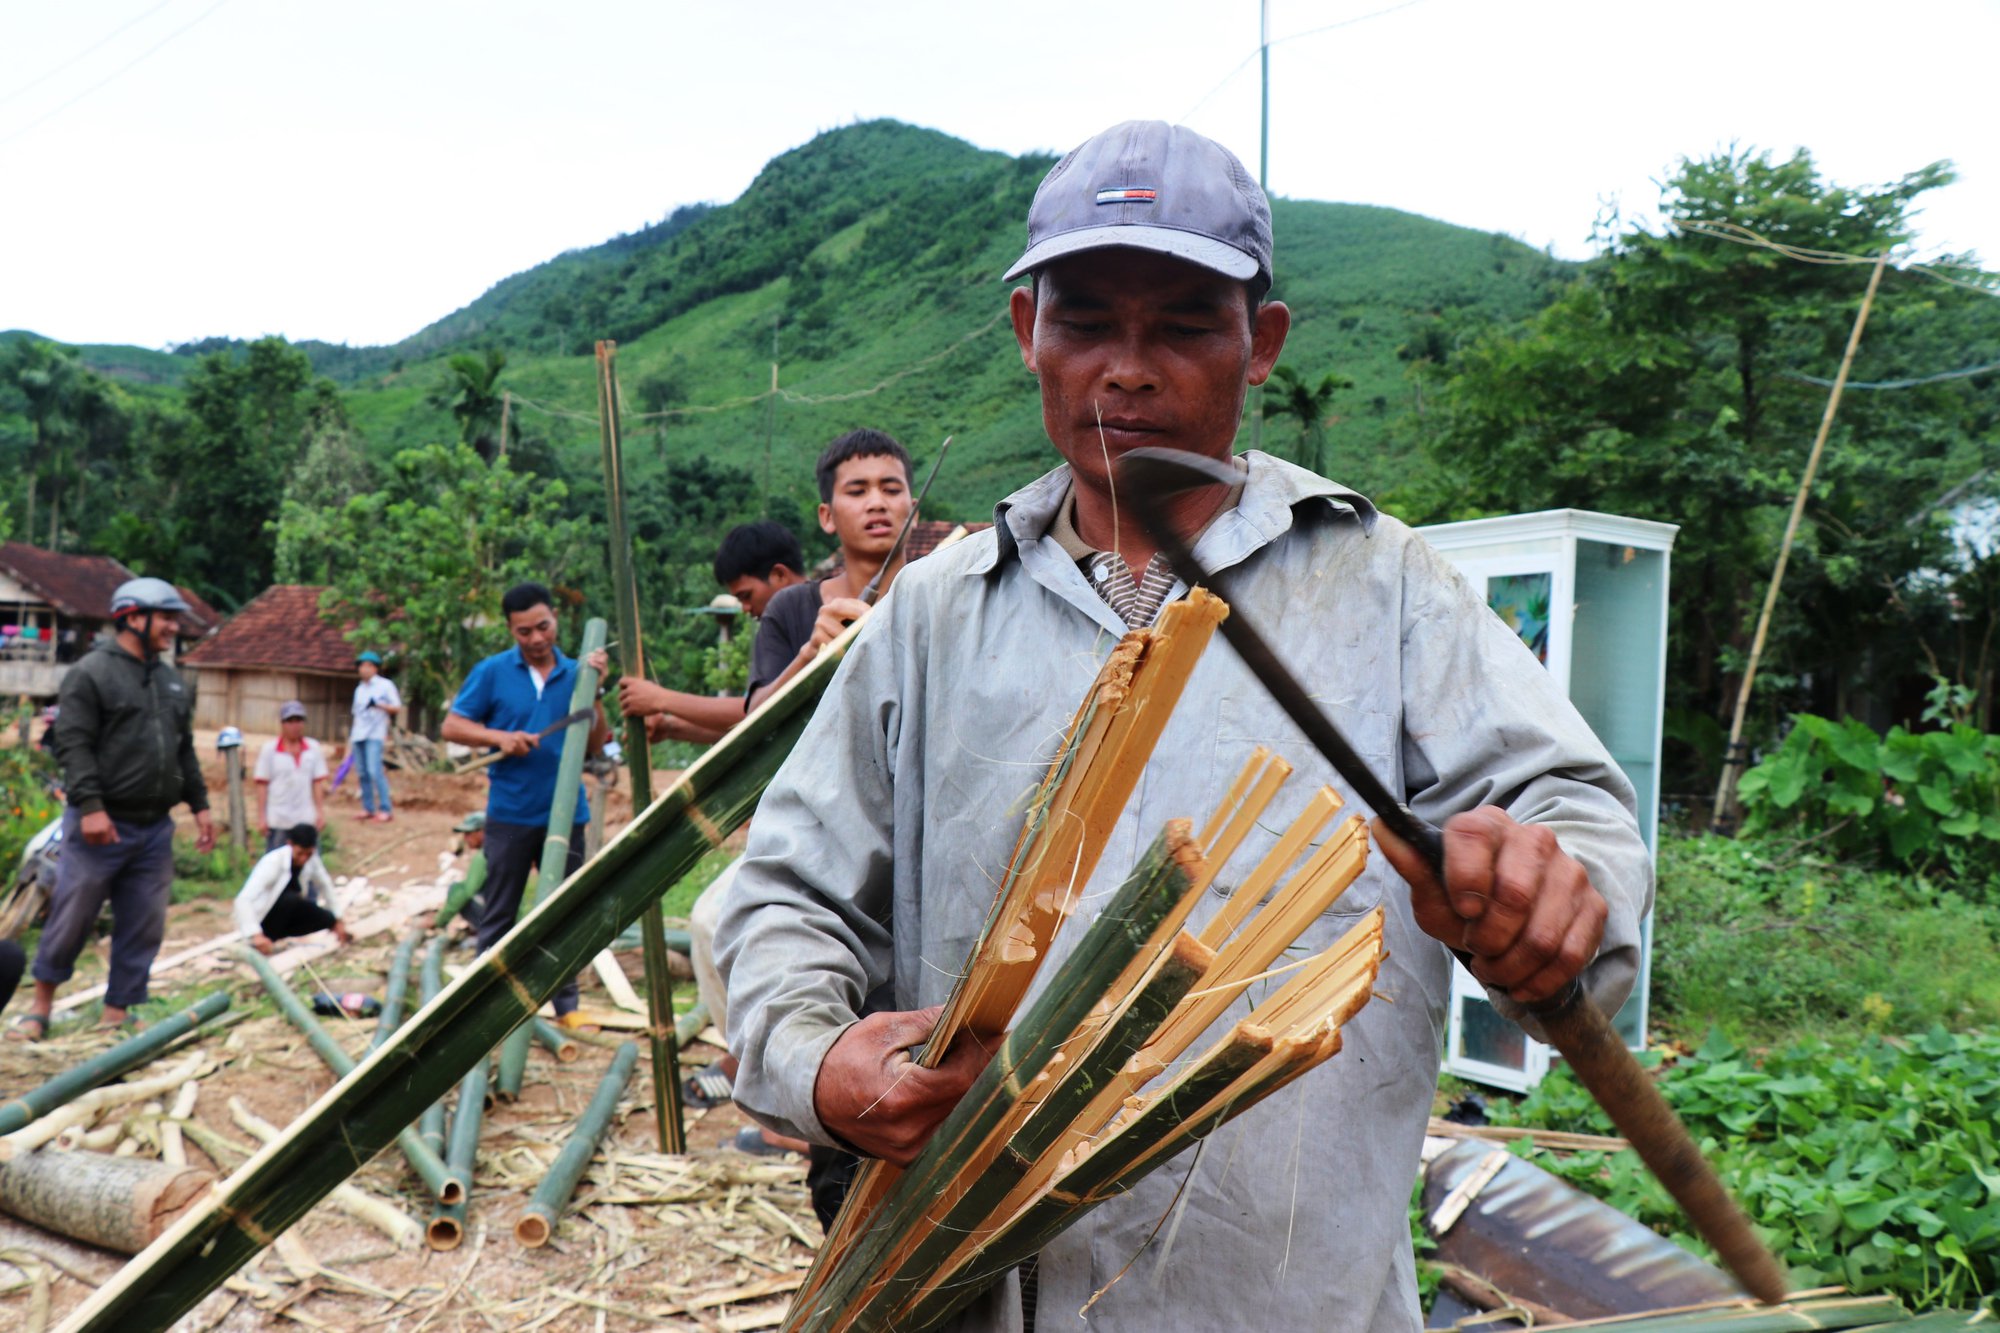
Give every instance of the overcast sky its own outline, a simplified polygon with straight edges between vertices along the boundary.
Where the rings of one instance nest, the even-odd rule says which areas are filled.
[[[214,334],[392,342],[459,307],[508,274],[661,218],[679,203],[732,200],[770,157],[853,119],[892,116],[1009,152],[1065,149],[1105,125],[1134,116],[1184,120],[1257,164],[1259,7],[1255,0],[1009,0],[1005,3],[679,3],[356,0],[337,6],[250,0],[0,0],[0,324],[72,341],[159,345]],[[1935,0],[1903,10],[1843,1],[1687,0],[1673,6],[1598,0],[1271,0],[1271,191],[1285,196],[1390,205],[1583,256],[1602,200],[1644,213],[1672,162],[1735,142],[1786,151],[1806,145],[1839,183],[1882,183],[1942,157],[1957,163],[1961,182],[1932,196],[1922,220],[1925,249],[2000,255],[2000,139],[1991,102],[2000,0]]]

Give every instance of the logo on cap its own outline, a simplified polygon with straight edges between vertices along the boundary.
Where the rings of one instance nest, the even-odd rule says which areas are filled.
[[[1136,187],[1125,187],[1099,190],[1094,199],[1098,205],[1122,203],[1153,203],[1157,198],[1157,190],[1152,188]]]

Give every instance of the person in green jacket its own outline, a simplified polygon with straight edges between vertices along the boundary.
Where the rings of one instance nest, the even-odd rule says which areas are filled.
[[[199,852],[211,851],[216,837],[192,737],[193,693],[163,656],[172,647],[186,603],[172,585],[153,577],[124,582],[114,593],[109,613],[116,632],[68,671],[60,688],[54,747],[64,776],[67,805],[63,822],[63,853],[33,967],[35,986],[30,1010],[18,1017],[10,1035],[36,1041],[45,1035],[57,987],[67,981],[104,905],[110,903],[113,919],[110,968],[103,1010],[105,1026],[130,1025],[129,1010],[146,999],[150,969],[163,939],[172,878],[173,806],[185,802],[194,814]]]

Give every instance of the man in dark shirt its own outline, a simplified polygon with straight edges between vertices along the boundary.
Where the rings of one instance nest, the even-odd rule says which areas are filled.
[[[35,988],[30,1010],[18,1018],[10,1034],[37,1041],[46,1033],[56,989],[68,979],[103,906],[110,903],[113,920],[111,958],[103,1012],[104,1025],[126,1024],[130,1008],[146,999],[151,967],[164,935],[172,877],[173,806],[185,802],[195,815],[198,851],[210,851],[215,836],[192,736],[193,694],[163,657],[178,634],[178,614],[190,608],[173,586],[158,578],[139,578],[118,587],[109,609],[116,633],[68,671],[61,686],[55,743],[68,800],[58,875],[34,963]]]

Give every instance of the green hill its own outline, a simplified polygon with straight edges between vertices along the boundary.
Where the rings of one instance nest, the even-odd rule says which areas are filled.
[[[635,471],[696,456],[770,475],[773,489],[804,497],[804,474],[823,441],[858,424],[888,429],[925,457],[947,433],[958,437],[952,468],[940,478],[932,513],[970,518],[1049,463],[1032,381],[1020,365],[1004,315],[1006,288],[997,277],[1019,252],[1027,206],[1052,157],[983,151],[940,132],[877,120],[827,132],[770,162],[740,198],[726,205],[681,208],[656,226],[561,256],[501,282],[474,302],[394,346],[367,349],[301,343],[320,372],[343,384],[350,413],[373,455],[455,435],[452,419],[434,400],[450,353],[499,347],[509,359],[501,384],[516,396],[509,434],[581,475],[595,470],[593,340],[616,338]],[[1295,326],[1284,360],[1313,378],[1331,369],[1356,381],[1335,400],[1330,471],[1363,489],[1390,484],[1421,430],[1421,385],[1410,369],[1468,324],[1518,317],[1545,303],[1566,268],[1521,243],[1389,209],[1282,199],[1274,201],[1279,296],[1293,306]],[[167,383],[199,353],[231,344],[214,339],[166,353],[93,346],[84,359],[109,375]],[[1265,444],[1289,450],[1296,427],[1274,421]],[[781,392],[770,395],[774,358]]]

